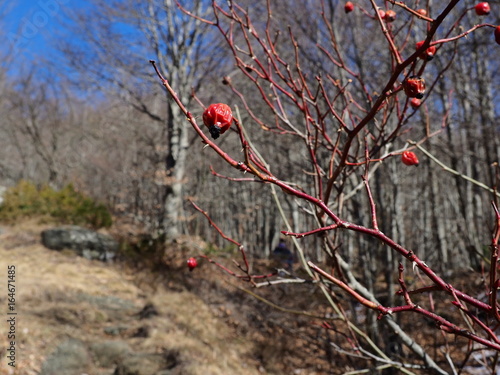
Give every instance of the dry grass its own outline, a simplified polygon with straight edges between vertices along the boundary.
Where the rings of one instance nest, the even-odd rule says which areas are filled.
[[[165,349],[179,353],[185,374],[222,374],[258,374],[257,365],[250,359],[249,346],[235,334],[234,330],[223,323],[197,296],[178,287],[173,291],[161,286],[154,288],[139,288],[134,281],[139,275],[134,274],[118,264],[109,265],[75,256],[68,252],[58,252],[46,249],[39,242],[42,226],[28,222],[20,226],[6,227],[4,233],[0,235],[0,279],[7,281],[7,265],[16,265],[16,306],[18,313],[16,330],[17,369],[8,366],[3,354],[0,363],[0,374],[33,375],[38,373],[44,360],[61,341],[69,337],[78,338],[89,344],[112,339],[124,340],[137,352],[160,352]],[[140,321],[137,314],[147,302],[153,302],[160,315]],[[100,305],[100,300],[110,297],[125,306],[118,311]],[[0,326],[0,347],[2,351],[6,349],[8,325],[4,322]],[[4,281],[0,296],[1,313],[6,317],[7,295]],[[118,336],[108,336],[104,329],[119,325],[126,328]],[[148,337],[133,337],[139,328],[148,328]],[[99,374],[112,374],[112,369],[101,369]]]

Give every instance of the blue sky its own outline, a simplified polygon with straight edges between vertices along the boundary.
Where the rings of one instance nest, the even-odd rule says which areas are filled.
[[[47,40],[51,33],[54,33],[59,23],[59,18],[62,14],[62,8],[67,5],[70,1],[64,0],[42,0],[36,1],[22,0],[12,2],[6,14],[6,26],[8,46],[15,55],[19,58],[32,58],[44,51],[49,47]]]
[[[1,48],[9,48],[9,54],[13,55],[17,59],[26,62],[32,61],[37,58],[46,57],[52,48],[52,44],[56,39],[52,37],[58,34],[61,29],[61,22],[66,12],[72,11],[76,8],[82,8],[89,3],[82,0],[19,0],[11,2],[4,6],[7,10],[5,16],[5,28],[7,44]]]
[[[0,61],[0,65],[5,68],[8,76],[14,79],[31,73],[36,72],[35,78],[68,80],[76,82],[78,78],[78,72],[73,70],[66,60],[68,57],[59,49],[69,42],[72,46],[81,45],[85,48],[82,34],[75,35],[72,23],[76,16],[90,12],[94,5],[92,1],[86,0],[15,0],[2,4],[0,0],[0,15],[4,16],[0,19],[1,29],[5,36],[6,43],[0,43],[0,56],[5,56],[6,52],[9,58]],[[136,29],[120,22],[113,22],[114,31],[125,34],[136,33]],[[126,44],[126,48],[133,49],[139,47],[143,49],[147,42],[141,43],[135,43],[130,37],[130,43]],[[146,69],[151,69],[148,54],[144,53],[144,57],[141,62]],[[77,95],[87,96],[87,91],[82,92],[75,88]],[[90,47],[88,53],[92,53]]]

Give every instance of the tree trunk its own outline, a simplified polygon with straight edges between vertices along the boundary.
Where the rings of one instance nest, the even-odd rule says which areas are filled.
[[[165,162],[167,177],[163,202],[164,209],[164,213],[162,229],[164,235],[168,238],[173,238],[177,236],[181,233],[182,229],[183,193],[183,182],[185,175],[187,150],[188,144],[188,129],[182,121],[179,108],[174,103],[169,103],[169,114],[167,122],[167,140],[169,147]]]

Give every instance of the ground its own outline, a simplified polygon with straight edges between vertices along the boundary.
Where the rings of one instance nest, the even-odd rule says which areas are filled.
[[[124,341],[136,352],[147,353],[158,353],[165,349],[179,353],[186,374],[259,374],[258,367],[249,354],[251,347],[238,336],[233,328],[229,327],[196,295],[179,286],[145,285],[144,279],[120,264],[111,265],[78,257],[69,252],[58,252],[46,249],[40,243],[40,232],[44,227],[35,225],[4,227],[0,239],[0,277],[7,281],[7,265],[15,265],[16,307],[18,314],[16,327],[16,369],[7,365],[5,354],[9,326],[6,322],[7,296],[5,287],[1,287],[0,304],[3,318],[0,325],[1,351],[0,374],[33,375],[41,371],[44,360],[51,355],[59,343],[70,337],[79,339],[90,345],[111,340]],[[148,303],[158,314],[142,320],[138,315]],[[97,369],[100,374],[112,374],[114,369]],[[148,332],[142,335],[137,332]]]
[[[118,356],[116,360],[106,362],[103,346],[114,343],[131,355],[139,354],[142,359],[161,355],[172,362],[173,374],[193,375],[228,374],[287,374],[310,375],[342,374],[360,367],[360,360],[336,352],[330,343],[345,344],[345,327],[336,318],[317,285],[280,285],[255,289],[247,283],[229,276],[203,259],[193,272],[188,271],[185,261],[189,256],[199,254],[204,245],[196,239],[186,239],[175,244],[160,256],[149,256],[150,262],[118,261],[110,264],[81,258],[68,251],[59,252],[44,248],[40,242],[40,232],[49,226],[28,221],[12,226],[2,226],[0,233],[0,276],[5,282],[0,283],[0,311],[2,315],[0,327],[0,373],[13,375],[62,374],[50,371],[48,364],[53,359],[59,345],[75,338],[88,350],[92,364],[86,373],[90,375],[130,374],[125,372],[115,372],[119,362],[128,359]],[[467,341],[444,336],[431,323],[406,315],[407,326],[423,342],[442,352],[447,348],[458,363],[462,360]],[[9,265],[15,265],[16,353],[16,368],[9,367],[5,352],[8,347],[8,297],[6,289]],[[273,264],[268,261],[252,262],[256,273],[273,271]],[[231,268],[231,260],[218,253],[218,259]],[[321,326],[326,320],[335,328],[329,331]],[[398,354],[401,359],[410,358],[407,349]],[[361,323],[366,317],[361,313],[356,318]],[[446,367],[446,359],[442,356],[441,366]],[[369,361],[361,365],[370,367]],[[443,303],[437,298],[435,304]]]

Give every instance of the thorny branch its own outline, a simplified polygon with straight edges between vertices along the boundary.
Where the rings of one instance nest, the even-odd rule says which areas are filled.
[[[230,0],[226,9],[213,1],[214,21],[201,18],[182,8],[185,13],[219,29],[242,75],[253,84],[263,103],[272,111],[275,120],[270,122],[259,117],[229,77],[225,78],[227,84],[241,101],[248,114],[262,130],[280,135],[291,134],[302,140],[308,155],[308,161],[313,169],[314,187],[310,193],[299,187],[276,177],[253,146],[239,120],[234,121],[245,160],[236,160],[205,135],[194,117],[182,103],[174,90],[151,60],[153,66],[163,85],[182,111],[204,144],[212,149],[227,163],[235,169],[255,178],[232,179],[236,181],[258,181],[276,186],[299,201],[304,201],[315,207],[318,227],[304,232],[281,231],[285,235],[299,238],[312,235],[325,235],[340,230],[351,231],[377,240],[410,262],[428,278],[430,285],[409,291],[404,279],[404,267],[399,265],[398,280],[405,305],[386,307],[376,303],[354,287],[355,280],[344,281],[342,275],[337,276],[322,269],[309,261],[306,265],[322,280],[328,280],[363,305],[380,313],[379,318],[405,312],[415,313],[431,319],[441,331],[463,337],[500,352],[500,343],[494,332],[473,310],[480,311],[500,322],[497,297],[500,281],[497,277],[498,251],[500,236],[500,213],[493,203],[496,218],[495,229],[491,242],[490,294],[487,304],[457,289],[442,278],[411,250],[379,230],[376,208],[369,182],[370,162],[380,162],[398,152],[390,152],[379,158],[373,157],[385,146],[401,135],[401,128],[407,119],[408,100],[399,99],[402,88],[399,81],[402,75],[405,79],[414,72],[419,57],[428,47],[454,42],[483,27],[496,27],[489,24],[477,25],[453,37],[448,36],[458,26],[458,21],[444,34],[445,38],[432,41],[438,30],[460,0],[451,0],[437,17],[431,18],[411,8],[403,2],[387,0],[392,4],[428,23],[424,44],[405,59],[390,29],[377,11],[376,1],[370,0],[376,18],[394,61],[391,73],[377,97],[373,98],[361,75],[353,71],[344,60],[333,27],[327,23],[327,28],[331,41],[331,49],[317,43],[317,48],[349,78],[343,83],[327,74],[326,78],[318,75],[312,82],[303,72],[300,59],[301,53],[300,45],[292,29],[288,29],[289,40],[293,48],[293,58],[291,63],[282,57],[271,32],[272,16],[271,2],[267,1],[268,17],[263,37],[252,23],[249,12]],[[371,227],[343,220],[339,211],[334,211],[330,201],[334,191],[341,191],[343,181],[363,165],[365,169],[362,178],[368,199],[371,216]],[[443,292],[453,299],[450,303],[466,315],[485,336],[459,326],[430,310],[422,307],[412,301],[412,296],[431,292]],[[271,277],[275,274],[256,276],[251,275],[247,258],[242,245],[224,235],[207,214],[193,203],[194,207],[207,217],[213,227],[226,239],[239,247],[244,261],[244,266],[237,265],[244,275],[239,275],[213,260],[207,259],[231,275],[251,282],[254,286],[275,283],[267,280],[257,285],[254,279]],[[359,100],[354,100],[347,88],[355,80],[369,107]],[[328,150],[331,155],[327,168],[321,166],[317,153],[320,148]],[[288,104],[302,115],[303,127],[290,120]],[[423,141],[436,134],[427,129],[425,137],[414,145],[443,167],[443,165],[420,145]],[[394,110],[397,115],[397,125],[391,129],[388,120]],[[427,365],[438,373],[446,373],[434,363],[428,360]],[[237,31],[244,43],[240,46],[235,42]],[[337,127],[333,133],[330,121],[333,117]],[[446,71],[451,64],[451,59],[440,74]],[[425,68],[425,63],[420,66],[420,74]],[[376,116],[384,111],[381,121]],[[323,1],[322,16],[326,19]],[[335,259],[335,250],[332,246],[331,253]],[[361,8],[365,15],[370,13]]]

